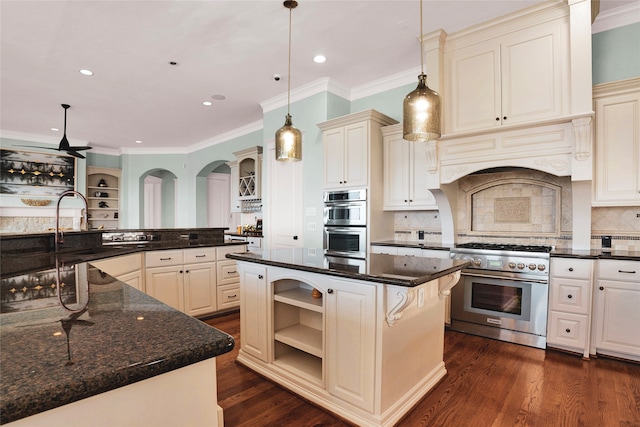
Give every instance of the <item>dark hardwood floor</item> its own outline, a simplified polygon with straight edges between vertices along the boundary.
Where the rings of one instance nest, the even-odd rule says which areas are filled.
[[[450,331],[446,331],[444,359],[448,373],[445,377],[397,426],[407,427],[426,426],[475,426],[535,426],[640,427],[640,364],[602,358],[583,361],[580,357],[554,351],[546,351]],[[235,362],[240,343],[239,312],[205,320],[209,324],[234,336],[236,343],[235,350],[217,358],[218,388],[219,405],[224,408],[225,427],[250,426],[285,426],[310,427],[349,426],[350,424],[302,399]]]

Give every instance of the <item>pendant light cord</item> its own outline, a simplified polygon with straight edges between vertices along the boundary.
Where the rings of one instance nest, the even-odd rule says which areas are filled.
[[[424,74],[424,59],[423,38],[423,2],[424,1],[420,0],[420,36],[419,34],[420,40],[421,64],[421,74]]]
[[[290,99],[291,77],[291,45],[292,23],[292,7],[289,8],[290,13],[289,20],[289,39],[288,44],[289,42],[288,51],[288,90],[287,105],[288,107],[287,114],[290,115]]]

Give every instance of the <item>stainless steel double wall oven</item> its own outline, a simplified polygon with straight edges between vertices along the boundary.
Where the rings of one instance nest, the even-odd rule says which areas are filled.
[[[366,259],[367,247],[367,194],[366,189],[358,189],[354,190],[324,191],[324,204],[323,213],[324,221],[323,242],[325,255],[362,259]]]

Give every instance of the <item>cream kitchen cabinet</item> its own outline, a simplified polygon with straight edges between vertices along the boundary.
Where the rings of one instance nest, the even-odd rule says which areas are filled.
[[[373,110],[370,110],[345,116],[318,124],[323,133],[323,183],[325,189],[332,189],[366,187],[370,186],[370,174],[374,173],[371,169],[379,171],[378,167],[382,165],[382,143],[380,127],[396,123],[396,121]]]
[[[195,316],[211,313],[217,311],[216,266],[216,248],[201,248],[197,249],[173,250],[147,252],[145,257],[146,269],[146,292],[155,298],[169,305],[190,315]]]
[[[499,36],[500,28],[482,29],[462,33],[461,37],[448,38],[445,48],[445,90],[447,97],[445,116],[445,133],[467,132],[548,119],[558,117],[569,112],[569,57],[568,24],[561,18],[539,24],[526,26],[521,23],[521,30],[515,32],[510,26]]]
[[[239,307],[240,303],[240,276],[237,268],[236,261],[228,259],[224,256],[228,253],[237,252],[246,252],[246,246],[233,246],[219,247],[216,248],[217,269],[217,310],[220,311]]]
[[[640,78],[594,86],[595,136],[593,206],[640,206]]]
[[[595,349],[598,353],[640,361],[640,261],[614,260],[601,260],[598,263],[597,287],[595,291],[595,314],[594,319],[595,341]]]
[[[238,164],[236,160],[225,163],[230,167],[230,212],[241,212],[241,203],[239,197],[238,182],[239,184],[239,175]]]
[[[271,312],[269,291],[267,285],[267,278],[266,267],[256,265],[238,264],[238,271],[240,275],[240,291],[242,296],[240,307],[241,329],[241,350],[263,362],[269,362],[270,351],[269,346],[269,316]]]
[[[590,319],[591,315],[591,296],[594,265],[594,260],[590,259],[562,258],[552,257],[551,262],[547,342],[547,346],[582,353],[584,358],[589,358]]]
[[[94,267],[135,288],[144,292],[145,291],[144,280],[144,275],[142,269],[142,253],[135,253],[132,254],[98,260],[90,262]]]
[[[402,138],[402,125],[398,124],[382,128],[383,138],[383,144],[384,210],[438,210],[435,198],[425,184],[427,180],[427,143],[407,141]]]

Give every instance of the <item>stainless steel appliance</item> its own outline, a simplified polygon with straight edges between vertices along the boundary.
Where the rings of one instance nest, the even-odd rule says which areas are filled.
[[[363,259],[366,258],[367,248],[367,210],[366,189],[358,189],[356,190],[345,190],[325,192],[323,214],[324,219],[323,246],[325,254],[330,255]]]
[[[471,265],[462,271],[461,280],[451,291],[451,322],[450,329],[540,348],[546,348],[546,337],[548,302],[549,262],[550,246],[511,245],[471,243],[456,246],[451,252],[451,258],[471,261]]]
[[[323,214],[325,226],[366,226],[367,212],[366,189],[359,189],[357,190],[345,190],[324,192],[324,205]]]

